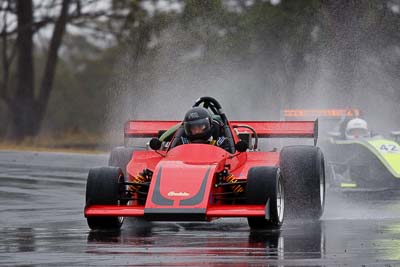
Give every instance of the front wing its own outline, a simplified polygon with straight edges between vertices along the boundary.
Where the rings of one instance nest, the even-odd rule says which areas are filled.
[[[264,217],[269,220],[269,206],[268,205],[217,205],[211,206],[206,209],[159,209],[156,211],[153,209],[147,209],[142,206],[95,205],[91,206],[85,208],[85,217],[98,216],[109,216],[132,217],[142,217],[146,219],[167,221],[168,220],[177,220],[178,217],[182,220],[202,220],[206,221],[216,217]]]

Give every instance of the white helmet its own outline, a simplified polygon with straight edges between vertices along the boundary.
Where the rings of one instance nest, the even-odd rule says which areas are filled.
[[[370,137],[370,131],[368,130],[368,126],[366,121],[362,119],[358,118],[357,118],[350,120],[347,124],[345,131],[345,135],[346,139],[351,139],[366,138]]]

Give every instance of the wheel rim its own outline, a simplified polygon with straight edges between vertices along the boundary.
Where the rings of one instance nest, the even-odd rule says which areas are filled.
[[[119,193],[125,189],[125,185],[123,184],[125,181],[125,179],[123,173],[120,173],[118,179],[118,183],[120,188],[119,189],[120,192]],[[121,226],[124,220],[124,217],[117,217],[118,222]],[[121,200],[119,199],[117,203],[118,206],[122,205],[121,204]],[[121,197],[121,194],[120,195]]]
[[[121,197],[121,191],[122,193],[125,189],[125,184],[124,186],[125,179],[123,173],[120,173],[117,179],[118,187],[119,187],[118,190],[119,197]],[[121,200],[119,199],[118,198],[117,205],[121,205]]]
[[[325,195],[325,179],[324,172],[325,172],[324,168],[324,164],[322,161],[320,171],[320,203],[322,209],[324,207]]]
[[[284,211],[284,192],[282,184],[279,173],[278,175],[278,179],[277,194],[277,200],[276,198],[277,206],[277,211],[279,223],[280,223],[283,221]]]

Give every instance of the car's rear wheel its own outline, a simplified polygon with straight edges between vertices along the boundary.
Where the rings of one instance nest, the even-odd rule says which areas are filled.
[[[261,217],[248,217],[248,223],[251,229],[270,229],[279,228],[283,223],[285,207],[284,202],[284,189],[279,169],[272,167],[254,167],[249,170],[246,188],[246,194],[247,204],[260,204],[267,205],[267,209],[269,212],[269,218]]]
[[[321,151],[318,147],[310,146],[290,146],[283,148],[280,154],[280,164],[282,177],[286,195],[285,194],[285,199],[288,217],[303,219],[319,219],[323,214],[325,202],[325,166],[323,153]]]
[[[86,191],[86,207],[94,205],[122,205],[121,197],[125,191],[124,176],[122,171],[120,168],[112,167],[102,167],[98,168],[90,169],[87,180]],[[86,218],[88,224],[91,229],[119,229],[122,225],[124,218],[115,216],[90,216]]]
[[[110,154],[108,166],[120,167],[123,172],[125,177],[127,177],[127,166],[130,161],[132,157],[132,155],[135,149],[131,147],[127,147],[119,146],[113,148]]]

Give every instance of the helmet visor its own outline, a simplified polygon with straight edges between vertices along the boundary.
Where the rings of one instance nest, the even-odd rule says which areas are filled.
[[[354,129],[350,129],[347,131],[347,135],[357,137],[369,137],[369,133],[367,129],[361,128],[352,128]]]
[[[203,118],[205,119],[201,119],[193,121],[184,122],[184,127],[186,135],[191,136],[201,135],[206,132],[210,129],[210,122],[208,118]]]

